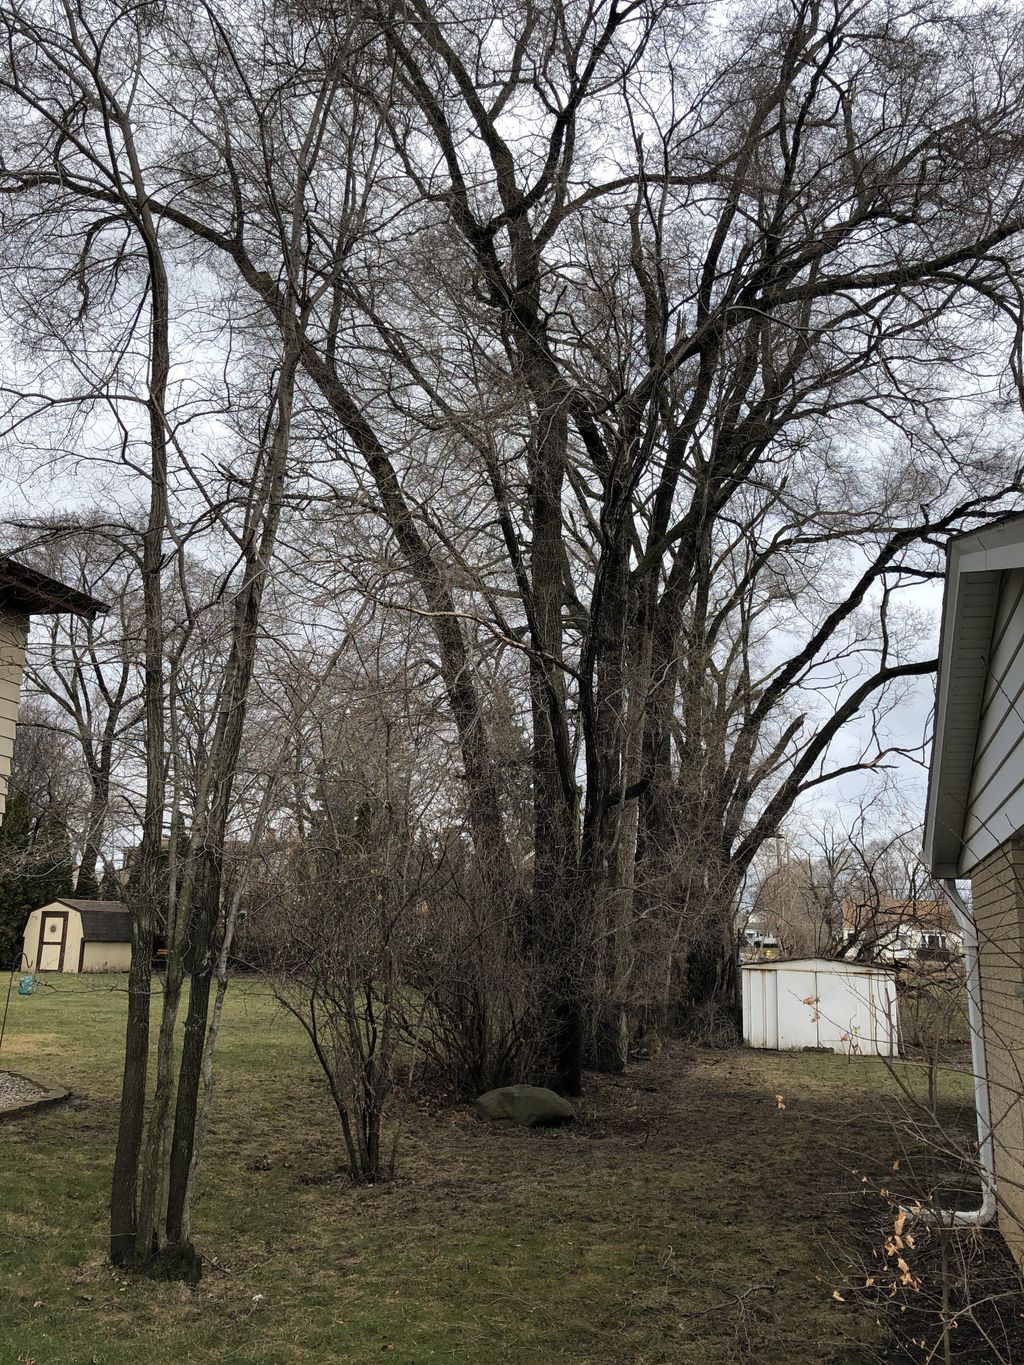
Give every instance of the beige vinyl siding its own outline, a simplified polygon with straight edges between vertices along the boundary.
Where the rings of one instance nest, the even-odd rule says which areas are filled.
[[[1024,570],[1004,573],[987,666],[984,699],[978,727],[971,787],[964,829],[961,871],[966,873],[1024,827]]]
[[[85,946],[81,970],[85,972],[126,972],[130,969],[131,955],[131,943],[86,942]]]
[[[21,681],[23,671],[28,630],[28,618],[0,606],[0,820],[5,809],[7,785],[11,769]]]
[[[23,937],[22,957],[18,965],[19,970],[35,971],[37,948],[39,938],[40,920],[41,910],[36,910],[31,913],[26,924]]]
[[[975,869],[972,879],[974,910],[979,940],[979,965],[991,1107],[1000,1230],[1019,1264],[1024,1268],[1024,1052],[1024,841],[1014,840],[1006,843]]]
[[[929,782],[926,834],[929,858],[935,870],[942,866],[941,875],[956,875],[966,813],[977,737],[977,723],[985,696],[985,681],[994,618],[1000,599],[1001,573],[987,572],[953,577],[947,587],[945,624],[938,682],[935,744]],[[937,861],[932,855],[939,849]]]

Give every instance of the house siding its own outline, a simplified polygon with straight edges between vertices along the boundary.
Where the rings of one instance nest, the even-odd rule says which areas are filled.
[[[956,607],[948,619],[949,631],[943,638],[943,653],[939,669],[935,747],[929,781],[927,827],[930,862],[937,849],[943,850],[937,861],[945,867],[941,875],[954,875],[957,866],[947,864],[959,855],[964,822],[968,807],[978,719],[985,699],[987,668],[995,615],[999,606],[1002,576],[999,572],[983,572],[954,578],[947,583],[947,600],[943,611],[949,608],[951,595]]]
[[[984,698],[978,724],[969,800],[963,830],[963,854],[960,871],[966,873],[1024,827],[1024,569],[1003,573],[986,669]]]
[[[972,879],[974,913],[979,942],[979,966],[993,1130],[993,1140],[1000,1229],[1018,1263],[1024,1268],[1024,1039],[1024,839],[1008,840],[973,870]]]
[[[5,809],[8,780],[10,775],[19,702],[21,680],[24,664],[29,622],[27,616],[13,613],[0,605],[0,820]]]

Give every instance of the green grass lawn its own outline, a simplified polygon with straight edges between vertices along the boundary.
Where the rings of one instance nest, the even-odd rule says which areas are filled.
[[[338,1173],[340,1136],[305,1037],[255,980],[232,985],[219,1052],[218,1087],[194,1224],[197,1245],[210,1262],[196,1290],[118,1275],[104,1262],[108,1183],[113,1148],[125,1002],[123,977],[65,977],[12,1004],[0,1065],[57,1081],[73,1090],[71,1104],[0,1125],[0,1362],[69,1365],[188,1361],[333,1362],[659,1362],[663,1365],[868,1361],[882,1336],[872,1308],[834,1301],[833,1291],[866,1250],[861,1171],[872,1188],[902,1155],[901,1109],[891,1077],[877,1060],[673,1047],[622,1077],[591,1077],[576,1128],[534,1133],[483,1126],[463,1106],[410,1105],[395,1183],[354,1189]],[[952,1072],[945,1081],[949,1122],[970,1131],[969,1079]]]

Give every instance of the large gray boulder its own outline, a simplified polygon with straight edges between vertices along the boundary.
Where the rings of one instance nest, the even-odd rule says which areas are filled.
[[[574,1122],[578,1116],[572,1104],[549,1089],[528,1085],[513,1085],[492,1090],[480,1096],[475,1103],[478,1117],[491,1121],[504,1121],[527,1127],[555,1127]]]

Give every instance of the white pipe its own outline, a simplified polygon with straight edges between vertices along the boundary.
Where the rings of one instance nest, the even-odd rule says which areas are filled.
[[[941,884],[964,939],[966,982],[978,1139],[978,1151],[983,1183],[983,1196],[980,1208],[969,1211],[949,1210],[915,1211],[913,1215],[921,1221],[944,1226],[961,1227],[984,1226],[992,1221],[996,1213],[996,1185],[990,1099],[982,1014],[977,930],[973,917],[959,893],[954,879],[943,879]]]

